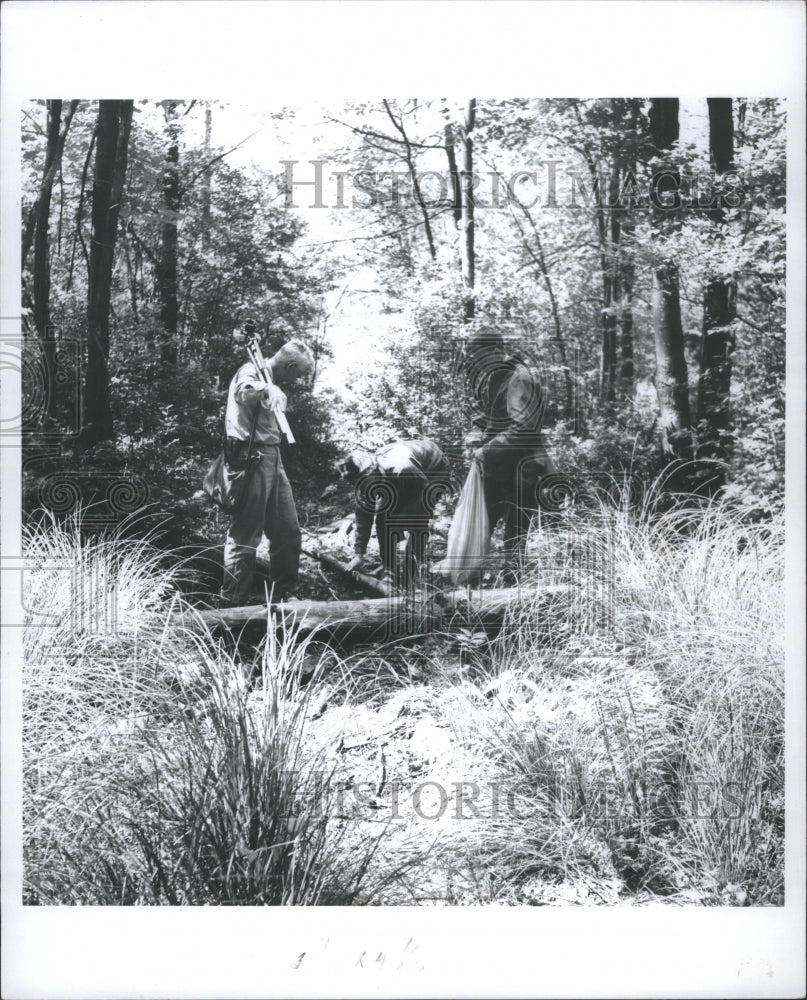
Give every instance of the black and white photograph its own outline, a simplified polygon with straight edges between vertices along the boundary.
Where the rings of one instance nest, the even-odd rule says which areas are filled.
[[[4,825],[3,882],[21,919],[130,920],[168,929],[172,912],[270,929],[287,912],[299,937],[310,918],[311,940],[283,956],[288,981],[210,986],[216,996],[337,995],[338,983],[295,984],[294,970],[329,969],[327,926],[351,926],[353,910],[402,921],[394,949],[351,944],[349,994],[394,993],[396,971],[418,982],[401,995],[426,995],[435,921],[451,937],[478,915],[505,938],[511,919],[566,935],[657,921],[699,937],[703,919],[803,927],[803,851],[786,859],[786,841],[803,823],[803,702],[797,655],[803,644],[804,106],[779,87],[689,80],[683,51],[680,91],[635,73],[632,88],[550,83],[492,89],[465,67],[452,83],[371,75],[343,92],[330,70],[296,92],[269,66],[263,89],[214,87],[198,66],[160,93],[147,73],[134,85],[18,86],[3,107],[4,231],[3,306],[3,703],[18,712],[4,738],[4,815],[13,793],[17,826]],[[681,996],[795,996],[802,975],[762,956],[725,977],[689,981]],[[571,949],[565,978],[504,980],[513,996],[636,994],[615,968],[578,981]],[[9,996],[201,995],[154,972],[152,980],[101,982],[88,992],[26,992],[16,978]],[[511,33],[562,10],[567,22],[593,4],[507,4]],[[354,26],[374,4],[278,4],[278,27],[343,8]],[[465,971],[430,995],[466,995],[484,986]],[[433,4],[444,24],[462,8],[493,17],[497,4]],[[246,34],[252,9],[271,27],[273,4],[234,4]],[[798,23],[799,4],[770,4],[773,25]],[[388,3],[388,42],[395,48],[396,15],[433,5]],[[696,8],[755,15],[768,5],[725,3]],[[221,4],[175,4],[193,14],[227,16]],[[685,14],[686,4],[657,3],[657,23]],[[641,983],[645,995],[669,995],[670,980]],[[640,5],[601,4],[628,18]]]

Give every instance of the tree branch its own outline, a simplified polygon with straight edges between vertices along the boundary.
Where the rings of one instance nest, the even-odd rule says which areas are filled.
[[[396,145],[405,145],[404,140],[389,136],[374,129],[357,126],[341,120],[332,116],[328,116],[325,120],[331,123],[337,124],[366,139],[370,137]],[[412,148],[421,149],[437,149],[442,148],[442,143],[420,143],[409,140],[410,144]],[[391,154],[392,150],[385,150],[387,152]]]
[[[184,195],[191,185],[215,163],[219,161],[245,144],[251,138],[261,130],[259,128],[230,149],[217,155],[211,159],[180,188],[180,198]]]
[[[396,236],[405,231],[413,229],[423,224],[420,219],[412,223],[403,225],[396,229],[365,236],[353,236],[310,244],[307,245],[313,248],[319,248],[333,245],[344,242],[364,241],[368,241]],[[436,214],[438,216],[450,210],[447,208],[439,210]],[[375,220],[373,223],[368,223],[367,226],[375,224]]]
[[[418,181],[412,154],[412,149],[401,121],[397,123],[387,100],[383,99],[384,106],[390,119],[403,138],[405,146],[405,159],[410,175],[416,199],[421,211],[429,249],[432,260],[436,259],[436,250],[428,213]]]
[[[154,266],[157,266],[158,262],[157,254],[153,251],[148,246],[139,236],[135,230],[131,219],[129,219],[126,228],[126,232],[132,236],[139,248]]]

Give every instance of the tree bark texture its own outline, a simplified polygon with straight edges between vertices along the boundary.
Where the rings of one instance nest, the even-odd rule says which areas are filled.
[[[670,456],[686,461],[692,458],[691,421],[687,372],[681,316],[679,270],[677,263],[662,251],[653,267],[652,296],[652,319],[656,357],[655,383],[658,397],[663,448]],[[651,139],[658,155],[662,156],[672,148],[679,135],[678,113],[679,103],[677,99],[652,99],[650,114]],[[652,219],[652,238],[663,246],[664,239],[680,228],[680,211],[672,202],[665,208],[665,192],[674,192],[676,197],[680,186],[677,170],[674,165],[668,169],[664,184],[660,183],[656,192],[659,204],[654,207]]]
[[[53,420],[56,412],[56,357],[55,342],[50,322],[50,273],[49,250],[49,222],[53,179],[60,155],[60,132],[62,109],[62,100],[49,100],[46,131],[47,139],[45,162],[45,175],[51,174],[50,183],[42,185],[34,216],[33,311],[34,322],[43,352],[45,371],[46,405],[45,413],[47,418]]]
[[[612,159],[608,172],[601,170],[597,156],[585,145],[582,150],[587,165],[592,186],[603,288],[603,297],[600,315],[600,349],[599,398],[603,403],[612,404],[616,401],[618,385],[628,395],[633,389],[633,329],[632,300],[634,277],[628,251],[624,246],[623,234],[632,235],[634,229],[629,210],[621,202],[623,185],[630,160],[621,149],[611,151]],[[639,108],[637,101],[610,100],[608,104],[613,118],[628,119],[633,135],[637,131]],[[586,129],[579,106],[575,103],[574,108],[582,135]]]
[[[302,553],[318,561],[325,567],[339,573],[345,577],[362,586],[373,593],[389,597],[389,589],[383,582],[375,577],[357,570],[349,570],[347,565],[328,553],[321,550],[311,550],[303,547]]]
[[[118,221],[126,171],[133,106],[133,101],[101,100],[99,104],[96,152],[92,196],[92,228],[88,288],[88,342],[83,439],[86,444],[114,439],[109,391],[109,322],[112,273]]]
[[[205,250],[208,244],[211,213],[211,169],[206,169],[203,174],[202,193],[202,245]],[[205,162],[210,161],[210,154],[212,138],[212,104],[209,100],[205,105],[205,119],[204,150]]]
[[[162,182],[162,215],[161,242],[157,270],[157,281],[159,290],[161,334],[160,359],[163,370],[167,375],[175,372],[177,364],[178,298],[178,273],[177,266],[178,244],[178,218],[181,205],[181,197],[179,179],[179,134],[180,128],[175,105],[167,105],[165,112],[166,122],[165,126],[166,148]]]
[[[736,319],[736,283],[733,278],[712,275],[707,282],[704,292],[703,320],[697,404],[698,456],[705,464],[701,472],[707,492],[714,492],[725,484],[725,461],[729,457],[732,445],[730,399],[732,356],[735,345],[734,323]],[[712,165],[719,175],[731,169],[734,156],[733,111],[732,98],[708,98],[710,151]],[[719,204],[707,214],[718,229],[719,239],[726,214]],[[718,180],[715,186],[717,197],[722,194],[722,186]]]
[[[691,458],[690,415],[687,369],[684,351],[680,306],[678,266],[671,262],[666,262],[654,268],[651,305],[656,357],[656,372],[655,381],[665,450],[678,458],[686,460]]]
[[[458,168],[456,159],[453,133],[451,125],[447,122],[444,127],[445,145],[451,183],[451,200],[452,214],[455,226],[460,227],[462,220],[462,195]]]
[[[635,281],[634,247],[633,243],[635,228],[635,223],[632,205],[620,204],[620,209],[617,216],[620,241],[619,268],[619,328],[620,364],[619,379],[623,394],[628,397],[632,396],[635,378],[633,296]],[[629,99],[628,104],[630,131],[634,137],[638,135],[640,119],[640,102],[636,99]],[[634,151],[623,165],[620,181],[620,192],[628,176],[635,177],[637,165]]]
[[[620,370],[619,377],[623,393],[627,396],[632,395],[635,376],[634,345],[633,292],[635,277],[635,272],[632,256],[623,249],[620,265],[621,275],[620,285],[619,320]],[[634,222],[626,218],[622,225],[623,233],[632,237]]]

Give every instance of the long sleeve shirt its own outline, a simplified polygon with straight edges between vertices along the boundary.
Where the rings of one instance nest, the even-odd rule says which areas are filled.
[[[377,508],[384,506],[385,488],[380,484],[384,483],[392,487],[399,508],[404,497],[422,505],[425,488],[431,483],[447,479],[451,471],[450,463],[439,447],[428,438],[408,441],[399,441],[385,447],[376,454],[374,464],[370,470],[362,475],[357,488],[355,552],[362,555],[366,552]],[[406,491],[402,488],[406,482]]]
[[[537,372],[523,364],[505,361],[490,373],[476,393],[476,412],[473,422],[482,432],[483,442],[482,447],[484,468],[488,474],[504,473],[512,466],[529,454],[546,455],[545,441],[541,431],[546,402],[546,397]]]
[[[255,435],[255,444],[278,444],[281,440],[281,433],[273,412],[262,397],[266,383],[258,376],[250,360],[240,367],[231,381],[229,388],[225,418],[225,432],[227,437],[248,440],[250,436],[256,413],[258,414]],[[271,382],[271,372],[267,364],[266,370]]]

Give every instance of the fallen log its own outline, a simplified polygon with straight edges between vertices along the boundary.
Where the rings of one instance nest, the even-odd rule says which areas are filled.
[[[570,589],[564,586],[549,586],[540,588],[513,588],[470,591],[466,589],[439,593],[420,599],[397,597],[348,601],[298,601],[268,605],[263,604],[203,611],[199,615],[209,628],[235,631],[266,629],[269,613],[279,625],[283,625],[300,636],[326,632],[344,637],[389,638],[439,631],[470,625],[483,627],[500,626],[506,614],[517,609],[538,611]]]
[[[278,623],[301,635],[309,635],[323,630],[343,634],[355,632],[372,634],[380,630],[399,613],[403,605],[403,598],[381,598],[353,601],[297,601],[268,605],[263,604],[203,611],[199,615],[205,623],[213,629],[224,627],[233,632],[267,627],[268,613]]]

